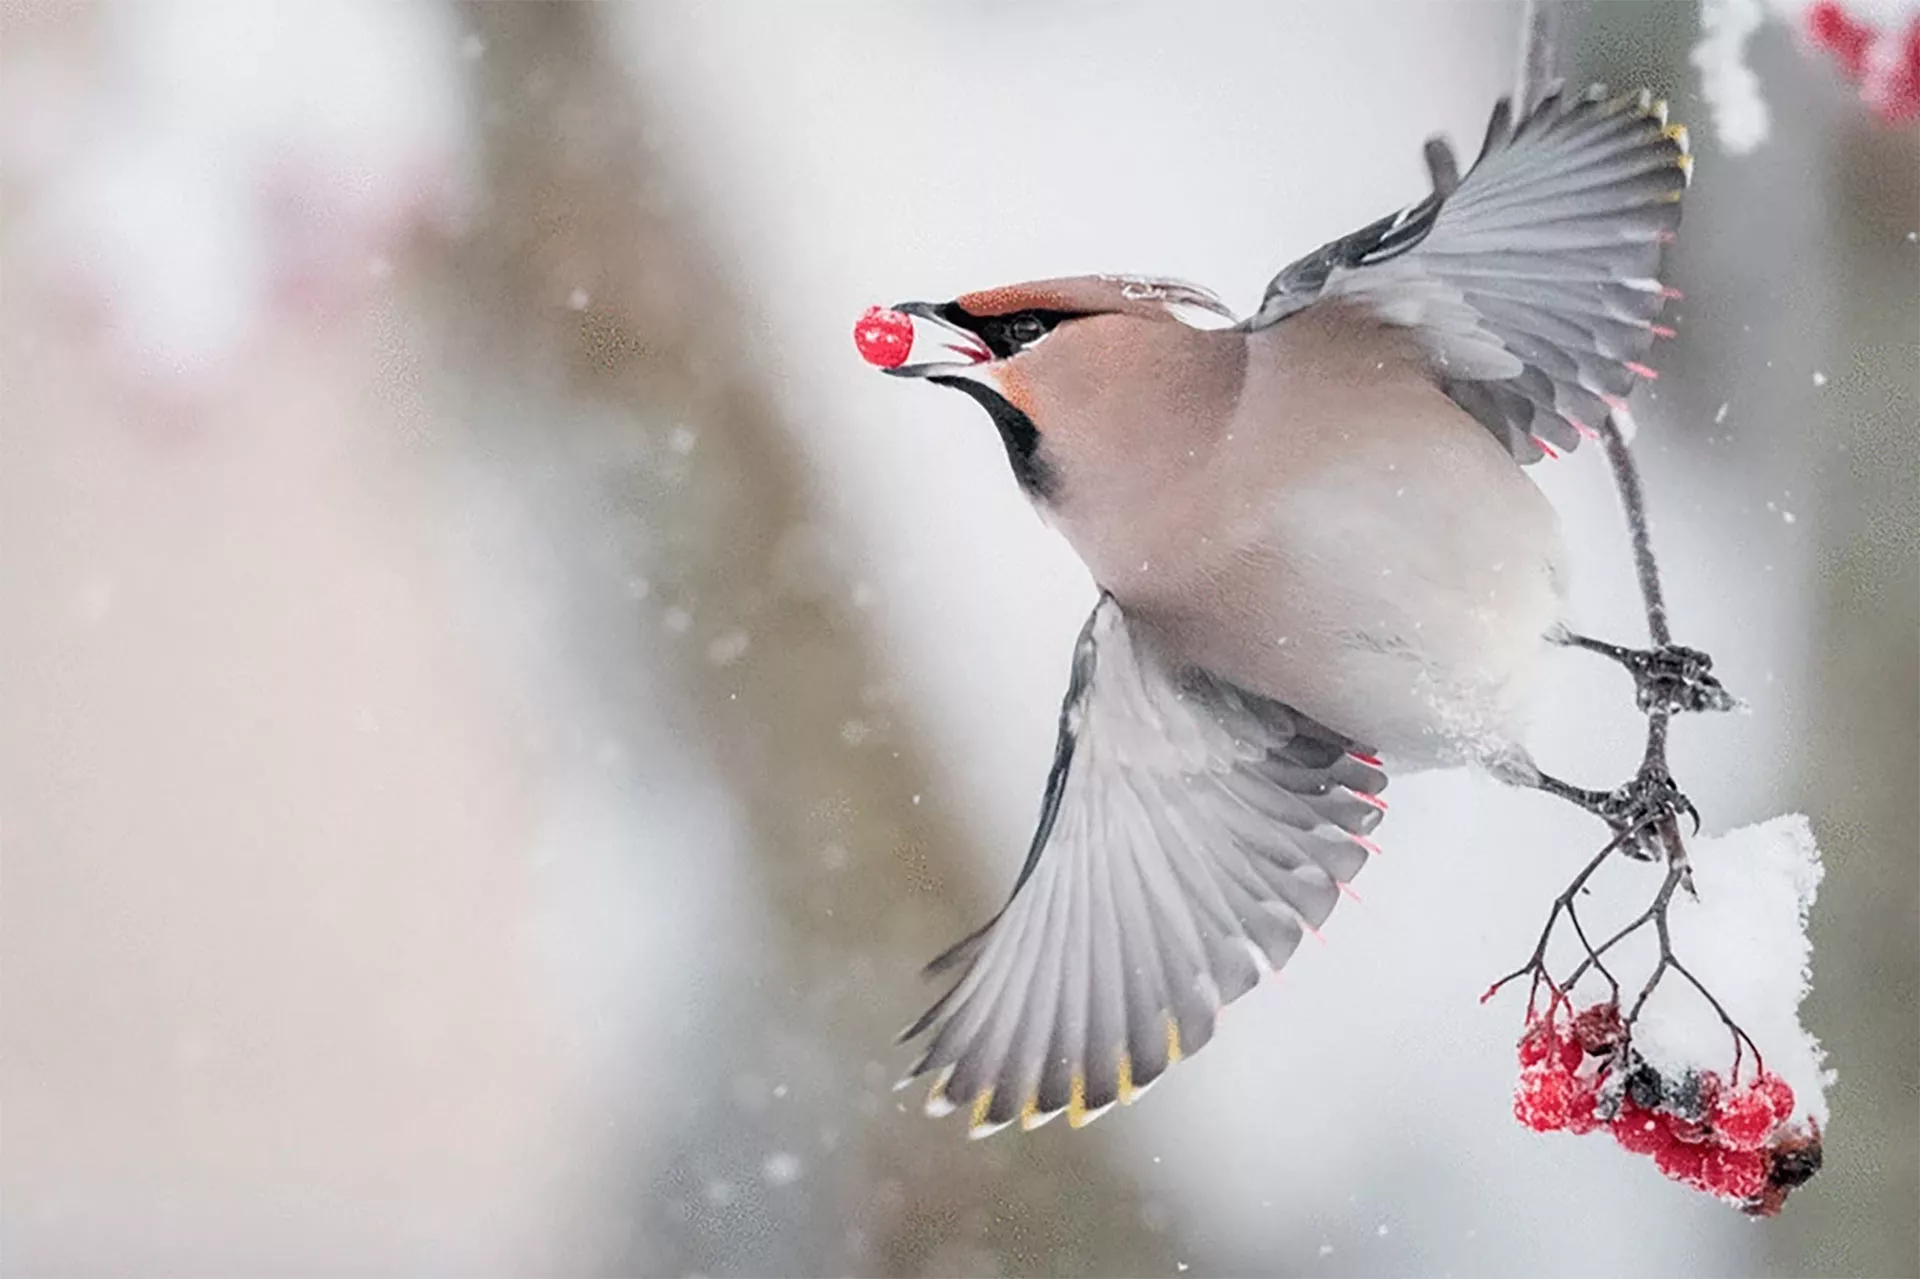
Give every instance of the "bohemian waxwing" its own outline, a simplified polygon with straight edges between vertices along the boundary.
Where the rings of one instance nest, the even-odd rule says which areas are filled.
[[[1171,281],[1119,275],[1052,279],[873,313],[861,348],[890,371],[961,391],[988,411],[1021,486],[1085,561],[1101,592],[1076,648],[1037,830],[1010,899],[993,919],[932,962],[958,982],[901,1037],[932,1036],[909,1076],[933,1075],[929,1113],[968,1107],[975,1135],[1066,1113],[1075,1126],[1139,1095],[1170,1065],[1209,1042],[1218,1011],[1282,965],[1369,859],[1386,768],[1470,764],[1601,807],[1603,797],[1542,776],[1520,744],[1527,693],[1548,643],[1580,643],[1647,670],[1687,658],[1685,702],[1719,706],[1726,696],[1686,650],[1634,655],[1561,629],[1561,547],[1555,512],[1520,467],[1577,446],[1640,378],[1667,291],[1654,276],[1690,174],[1686,135],[1646,93],[1612,97],[1597,88],[1572,100],[1550,95],[1515,128],[1503,101],[1465,178],[1443,141],[1427,144],[1433,194],[1292,264],[1270,283],[1258,312],[1239,324],[1211,292]],[[1212,328],[1182,322],[1191,311],[1218,316]]]

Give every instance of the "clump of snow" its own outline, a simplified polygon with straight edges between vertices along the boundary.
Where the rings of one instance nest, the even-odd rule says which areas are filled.
[[[1824,1091],[1833,1078],[1820,1045],[1800,1022],[1799,1011],[1812,979],[1807,922],[1824,871],[1807,817],[1793,813],[1710,838],[1692,840],[1688,848],[1698,900],[1678,893],[1669,915],[1674,952],[1763,1051],[1767,1069],[1787,1080],[1797,1100],[1795,1118],[1809,1118],[1824,1126],[1829,1115]],[[1671,1079],[1709,1070],[1726,1072],[1732,1052],[1729,1033],[1697,990],[1670,974],[1649,999],[1633,1030],[1633,1045],[1647,1062]]]
[[[791,1152],[779,1151],[768,1155],[762,1163],[762,1179],[770,1186],[784,1186],[792,1184],[801,1176],[804,1166],[800,1156]]]
[[[713,639],[707,646],[707,658],[713,664],[719,666],[731,666],[744,657],[750,646],[750,638],[743,629],[734,628]]]
[[[1703,0],[1701,11],[1702,35],[1690,54],[1690,61],[1700,71],[1702,96],[1706,99],[1721,146],[1731,154],[1748,154],[1766,140],[1770,129],[1770,117],[1758,77],[1746,63],[1746,42],[1764,21],[1765,13],[1760,0]]]

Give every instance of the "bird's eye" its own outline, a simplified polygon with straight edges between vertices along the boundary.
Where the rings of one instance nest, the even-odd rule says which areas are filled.
[[[1037,341],[1047,333],[1047,326],[1037,317],[1030,315],[1019,315],[1010,319],[1007,326],[1008,335],[1016,344],[1025,345]]]

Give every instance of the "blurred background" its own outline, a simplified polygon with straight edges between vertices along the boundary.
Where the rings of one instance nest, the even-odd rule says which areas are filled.
[[[917,967],[996,905],[1025,852],[1089,580],[1008,480],[1001,446],[971,404],[871,375],[847,339],[864,305],[1081,270],[1168,273],[1212,284],[1244,312],[1280,264],[1425,192],[1420,141],[1442,130],[1470,153],[1519,64],[1517,3],[632,3],[612,6],[146,1],[100,7],[4,0],[0,50],[0,1265],[7,1274],[1920,1274],[1920,478],[1920,136],[1878,117],[1791,10],[1730,2],[1771,128],[1721,144],[1702,96],[1693,3],[1567,5],[1560,57],[1574,79],[1653,85],[1695,129],[1698,171],[1669,276],[1687,295],[1639,410],[1641,455],[1680,641],[1706,647],[1752,714],[1680,725],[1674,767],[1715,831],[1794,809],[1811,813],[1827,859],[1807,1017],[1838,1069],[1824,1175],[1760,1224],[1672,1184],[1606,1143],[1531,1135],[1509,1117],[1517,1004],[1475,1001],[1524,951],[1594,834],[1577,813],[1463,774],[1398,779],[1381,863],[1284,980],[1237,1004],[1227,1032],[1138,1106],[1095,1125],[969,1142],[890,1087],[910,1058],[890,1040],[931,998]],[[1582,629],[1635,642],[1642,626],[1605,463],[1591,449],[1536,471],[1565,514]],[[1641,730],[1619,675],[1573,656],[1540,709],[1535,754],[1593,785],[1628,774]]]

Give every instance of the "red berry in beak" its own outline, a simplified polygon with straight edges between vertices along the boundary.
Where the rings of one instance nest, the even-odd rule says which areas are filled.
[[[868,309],[855,324],[853,334],[854,342],[862,358],[871,365],[885,369],[897,368],[908,361],[914,341],[913,323],[910,317],[900,312],[874,305]]]

